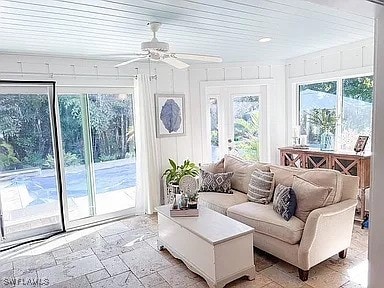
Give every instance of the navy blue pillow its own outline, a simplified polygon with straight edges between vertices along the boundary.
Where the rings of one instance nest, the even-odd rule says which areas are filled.
[[[275,189],[273,199],[273,210],[277,212],[279,214],[287,221],[295,214],[296,206],[297,206],[297,202],[295,193],[291,187],[283,186],[285,185],[278,184]]]

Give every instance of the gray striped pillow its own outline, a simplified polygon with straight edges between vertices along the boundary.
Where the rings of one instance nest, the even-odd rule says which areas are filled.
[[[270,172],[264,172],[256,169],[251,175],[250,183],[249,184],[247,196],[249,201],[250,201],[262,204],[267,204],[272,201],[274,186],[274,173]]]

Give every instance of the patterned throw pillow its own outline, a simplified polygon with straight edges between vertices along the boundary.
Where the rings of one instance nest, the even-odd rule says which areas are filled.
[[[202,170],[200,170],[200,187],[199,191],[202,192],[215,192],[231,194],[233,193],[231,190],[231,179],[234,173],[233,172],[221,173],[212,173],[208,171]]]
[[[272,200],[274,185],[274,174],[270,172],[264,172],[257,169],[253,172],[252,172],[249,184],[247,196],[249,201],[250,201],[262,204],[268,204]]]
[[[297,205],[296,196],[292,188],[290,187],[285,186],[281,184],[278,184],[275,189],[273,199],[273,210],[277,212],[279,214],[287,221],[295,214],[296,207]]]

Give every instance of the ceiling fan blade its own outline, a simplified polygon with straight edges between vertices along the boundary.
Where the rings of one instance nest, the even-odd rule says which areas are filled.
[[[129,60],[118,64],[114,66],[115,68],[129,64],[134,62],[139,61],[143,59],[147,58],[147,56],[142,56],[144,57],[140,57]]]
[[[171,56],[172,56],[179,59],[194,60],[208,62],[215,62],[217,63],[222,62],[222,58],[217,56],[204,55],[192,54],[176,53],[172,53]]]
[[[183,69],[189,67],[189,64],[183,62],[175,58],[176,57],[165,57],[160,60],[174,67],[179,69]]]
[[[113,54],[106,54],[99,55],[97,56],[109,57],[113,57],[111,58],[115,57],[117,58],[128,57],[136,57],[145,56],[149,54],[148,52],[143,53],[139,52],[141,53],[129,53]]]

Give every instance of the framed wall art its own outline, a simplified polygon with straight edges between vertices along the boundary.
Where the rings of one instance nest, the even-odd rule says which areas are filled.
[[[369,136],[359,136],[356,142],[354,149],[354,151],[358,153],[359,152],[363,152],[367,143]]]
[[[184,94],[155,94],[156,125],[157,137],[180,136],[185,135],[185,98]]]

